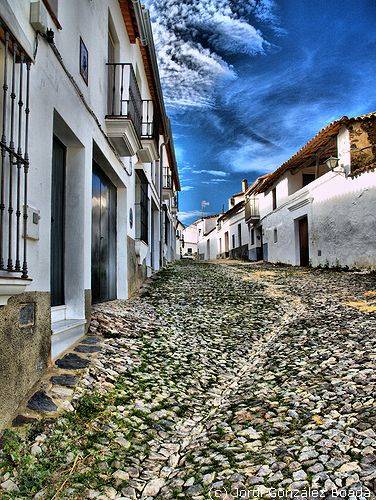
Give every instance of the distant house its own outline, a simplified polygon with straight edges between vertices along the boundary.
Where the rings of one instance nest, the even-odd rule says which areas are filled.
[[[198,236],[197,225],[197,221],[184,228],[183,232],[182,251],[182,257],[189,257],[191,258],[196,257],[197,253]]]
[[[242,180],[242,191],[229,198],[229,209],[218,218],[217,223],[217,232],[216,236],[218,244],[218,248],[217,253],[220,258],[248,259],[248,228],[245,219],[245,194],[248,188],[248,184],[246,180]]]
[[[217,221],[219,214],[204,217],[197,222],[198,242],[198,258],[201,260],[211,260],[217,258],[217,244],[216,231]]]
[[[249,256],[250,260],[263,259],[269,261],[305,266],[376,267],[376,112],[352,118],[343,117],[328,125],[274,172],[259,179],[247,190],[245,216],[250,231]]]
[[[184,238],[183,232],[185,228],[184,224],[178,219],[177,218],[176,225],[176,259],[181,259],[182,257],[183,248]]]

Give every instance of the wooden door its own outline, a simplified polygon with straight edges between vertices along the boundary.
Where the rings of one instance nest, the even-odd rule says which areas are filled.
[[[306,216],[298,221],[299,227],[299,236],[300,258],[300,265],[305,267],[309,266],[309,239],[308,224],[308,220]]]
[[[54,135],[53,140],[52,165],[51,190],[51,231],[50,254],[50,279],[51,301],[51,306],[55,306],[64,305],[65,301],[64,278],[65,242],[65,195],[66,163],[66,148]]]
[[[93,303],[112,300],[116,298],[116,188],[95,163],[93,167],[92,184],[92,299]]]
[[[225,254],[227,258],[229,254],[229,233],[227,232],[225,232]]]

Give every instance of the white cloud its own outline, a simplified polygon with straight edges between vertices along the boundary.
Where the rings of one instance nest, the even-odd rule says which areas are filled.
[[[190,219],[194,218],[198,218],[202,216],[202,211],[198,210],[194,210],[190,211],[182,211],[178,213],[178,219],[182,221],[183,222]]]
[[[228,182],[228,179],[220,178],[214,178],[209,181],[203,181],[202,184],[208,184],[208,185],[220,183],[224,182]]]
[[[193,186],[185,185],[187,186],[183,186],[181,189],[182,192],[185,192],[193,190],[194,188]]]
[[[213,176],[224,177],[225,177],[229,175],[228,172],[218,170],[208,170],[203,169],[199,170],[192,170],[192,173],[199,174],[208,174]]]
[[[245,0],[241,2],[230,0],[145,0],[145,4],[150,10],[153,23],[153,28],[162,81],[167,105],[176,109],[191,107],[214,107],[216,98],[216,83],[220,81],[230,81],[236,79],[236,74],[231,64],[225,59],[226,55],[243,53],[249,55],[264,54],[271,45],[264,37],[263,33],[250,22],[252,17],[260,22],[272,25],[276,22],[274,0]]]

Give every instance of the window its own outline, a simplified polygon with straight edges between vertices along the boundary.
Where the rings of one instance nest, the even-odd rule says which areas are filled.
[[[274,229],[274,243],[277,243],[278,241],[278,233],[277,229]]]
[[[192,253],[192,249],[190,246],[187,250],[187,253],[191,255]]]
[[[222,251],[222,238],[219,238],[219,252],[221,255]]]
[[[242,237],[241,228],[241,224],[238,224],[238,237],[239,247],[243,246],[242,245]]]
[[[167,210],[164,205],[165,213],[165,224],[164,222],[165,236],[164,234],[165,244],[167,245],[169,244],[169,240],[170,222],[168,216]]]
[[[251,245],[253,246],[255,243],[255,231],[253,227],[251,230]]]
[[[310,183],[314,181],[316,177],[315,174],[311,173],[303,173],[302,176],[302,187],[304,187],[308,185]]]
[[[148,244],[148,201],[149,203],[148,194],[148,182],[146,177],[142,170],[137,170],[137,180],[138,194],[137,199],[139,207],[139,220],[140,224],[139,234],[141,240]]]
[[[27,278],[27,252],[26,235],[29,229],[30,215],[26,228],[23,224],[23,218],[27,216],[27,185],[28,159],[26,153],[27,147],[22,146],[16,159],[8,136],[1,139],[0,147],[2,170],[0,178],[1,207],[0,242],[1,273],[6,272],[22,273],[21,278]],[[19,136],[27,140],[27,120],[24,115],[25,109],[29,110],[30,86],[28,85],[31,67],[29,57],[24,51],[21,45],[13,38],[4,21],[0,18],[0,88],[5,90],[0,99],[6,97],[0,118],[0,124],[4,134],[13,127],[13,118],[18,114],[19,120],[17,128]],[[14,165],[17,165],[17,175],[15,170]],[[29,176],[33,173],[31,168],[29,172]],[[0,2],[1,10],[4,2]],[[15,190],[18,194],[15,200]],[[33,218],[37,216],[33,213]]]
[[[277,201],[276,188],[273,188],[272,191],[272,205],[274,211],[277,207]]]
[[[232,248],[234,249],[236,245],[235,239],[235,235],[233,233],[232,238]]]

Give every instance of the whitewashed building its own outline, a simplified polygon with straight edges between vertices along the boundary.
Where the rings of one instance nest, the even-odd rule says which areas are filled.
[[[246,190],[245,197],[245,208],[244,213],[245,217],[245,221],[248,227],[248,259],[251,261],[258,261],[263,259],[263,239],[262,226],[260,223],[260,199],[263,195],[261,192],[261,186],[266,181],[270,174],[258,177],[251,186]]]
[[[184,228],[183,232],[182,241],[182,258],[196,258],[198,249],[198,230],[197,225],[198,221],[195,222]]]
[[[247,259],[248,255],[248,227],[245,221],[245,193],[248,188],[248,184],[246,180],[242,180],[242,191],[229,198],[227,211],[219,216],[217,222],[217,228],[216,235],[218,247],[217,248],[218,257],[222,258]]]
[[[170,140],[169,148],[167,150],[167,155],[163,163],[163,183],[162,198],[163,202],[162,221],[162,245],[163,265],[173,261],[176,259],[176,229],[178,222],[177,216],[178,210],[178,191],[180,191],[180,183],[178,173],[176,166],[175,150],[174,150],[172,134],[168,127]]]
[[[216,227],[217,229],[217,225],[218,213],[213,215],[205,216],[196,222],[197,230],[197,247],[198,259],[203,260],[211,260],[217,258],[218,249]]]
[[[247,192],[246,217],[255,239],[250,238],[249,255],[252,260],[263,258],[269,262],[308,266],[363,268],[376,268],[376,260],[376,114],[372,113],[354,118],[343,117],[327,126],[273,173],[258,180]]]
[[[45,371],[53,359],[86,332],[92,303],[115,299],[125,299],[136,291],[143,279],[175,256],[176,193],[180,188],[171,130],[165,111],[148,11],[136,0],[95,0],[87,1],[59,0],[1,0],[0,5],[0,126],[1,130],[0,191],[0,429],[15,410],[19,402]],[[167,186],[162,171],[173,180]]]
[[[180,259],[182,258],[183,250],[183,232],[185,228],[185,225],[178,219],[177,218],[176,225],[176,259]]]

